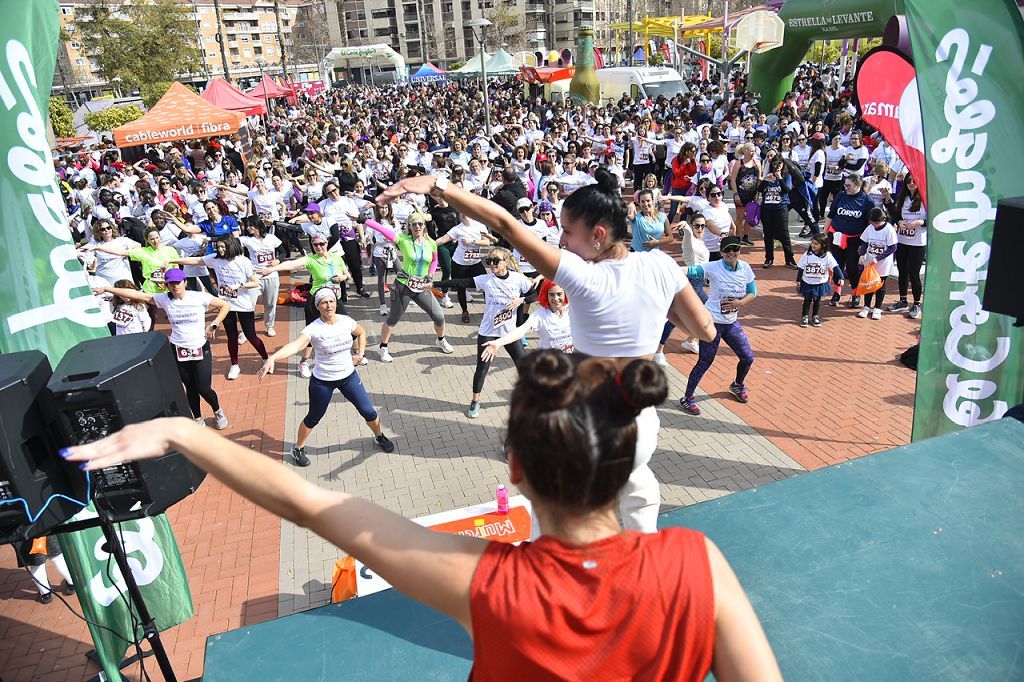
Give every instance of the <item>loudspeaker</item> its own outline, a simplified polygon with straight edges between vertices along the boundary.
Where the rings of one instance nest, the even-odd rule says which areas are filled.
[[[43,535],[78,512],[82,506],[66,498],[87,502],[86,475],[72,464],[64,462],[56,452],[66,444],[59,428],[56,408],[46,387],[52,373],[47,357],[39,351],[25,351],[0,356],[0,544],[33,539]]]
[[[1020,254],[1024,252],[1024,196],[1010,199],[1003,199],[998,204],[991,244],[991,251],[982,306],[985,310],[1014,317],[1016,326],[1024,326],[1024,298],[1021,294],[1020,273]]]
[[[73,443],[80,444],[94,441],[120,430],[124,425],[170,416],[191,416],[171,345],[163,333],[147,332],[84,341],[67,352],[54,372],[49,384],[63,428]],[[157,515],[194,492],[205,478],[205,473],[193,465],[181,454],[173,451],[159,458],[114,466],[93,472],[93,496],[97,509],[114,521]]]

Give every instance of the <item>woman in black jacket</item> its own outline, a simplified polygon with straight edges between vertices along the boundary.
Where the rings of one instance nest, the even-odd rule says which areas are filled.
[[[845,190],[837,194],[829,209],[825,229],[826,233],[833,234],[831,250],[836,260],[847,274],[852,292],[859,283],[859,250],[861,243],[860,236],[869,224],[868,215],[875,204],[863,189],[863,178],[855,173],[850,175],[843,181]],[[847,307],[860,307],[861,303],[860,295],[852,295]],[[840,299],[839,287],[828,303],[832,306],[837,306]]]

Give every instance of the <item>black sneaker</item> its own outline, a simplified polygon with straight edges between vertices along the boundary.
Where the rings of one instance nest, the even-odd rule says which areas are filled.
[[[822,326],[822,320],[820,316],[816,315],[815,314],[812,318],[812,322],[811,322],[813,327],[818,327]]]
[[[52,592],[48,592],[44,594],[41,594],[38,598],[39,603],[44,604],[50,604],[53,599]]]
[[[861,297],[858,295],[853,295],[851,299],[847,304],[847,307],[852,308],[856,308],[861,307]]]
[[[364,289],[360,290],[357,291],[358,295],[363,298],[370,298],[371,294]]]
[[[749,246],[753,246],[753,242],[750,238],[750,237],[745,235],[741,239],[741,244]]]
[[[75,586],[71,584],[66,581],[63,581],[62,586],[62,590],[63,594],[69,596],[74,595],[76,591]]]
[[[811,233],[809,226],[804,226],[800,233],[799,232],[798,238],[806,238],[810,237]]]
[[[790,262],[785,263],[785,267],[789,269],[796,270],[800,269],[797,263],[792,261]]]
[[[887,307],[887,312],[898,312],[905,311],[909,310],[910,306],[907,300],[899,300],[899,301]]]
[[[801,317],[800,326],[806,328],[809,324],[809,316],[805,315]]]
[[[764,269],[769,269],[774,266],[772,261],[766,261],[762,264]]]
[[[304,447],[300,448],[296,446],[292,448],[291,455],[295,465],[301,467],[308,467],[311,463],[307,455]]]
[[[840,294],[836,293],[829,299],[829,305],[833,307],[837,307],[841,299]]]
[[[385,453],[392,453],[395,449],[394,443],[382,433],[381,435],[375,437],[375,441],[381,448]]]

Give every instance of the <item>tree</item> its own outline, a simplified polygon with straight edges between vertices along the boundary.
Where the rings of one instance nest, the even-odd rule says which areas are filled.
[[[519,51],[524,44],[525,33],[521,25],[521,20],[524,15],[520,12],[515,12],[503,3],[500,3],[484,16],[493,23],[488,29],[486,47],[490,49],[495,50],[504,46],[508,51],[513,52]]]
[[[201,65],[195,23],[189,16],[187,7],[172,0],[149,0],[135,4],[124,4],[100,0],[94,3],[81,5],[77,8],[76,31],[86,51],[95,56],[101,74],[106,81],[119,83],[121,88],[129,91],[139,89],[142,85],[166,81],[170,75],[199,72]]]
[[[59,138],[64,138],[73,137],[75,133],[75,128],[73,122],[73,113],[64,99],[55,97],[51,97],[49,101],[49,116],[51,125],[55,136]]]
[[[281,17],[279,4],[279,0],[273,0],[273,4],[275,16],[275,21],[276,31],[282,62],[282,67],[285,80],[290,82],[288,63],[287,48],[281,28]]]
[[[326,0],[316,0],[307,6],[299,7],[296,19],[292,32],[293,42],[295,46],[292,56],[297,63],[314,63],[319,64],[325,57],[331,47],[331,41],[328,29]]]
[[[85,123],[91,129],[98,132],[109,131],[142,117],[143,113],[137,105],[127,105],[125,106],[112,106],[99,111],[86,114]]]

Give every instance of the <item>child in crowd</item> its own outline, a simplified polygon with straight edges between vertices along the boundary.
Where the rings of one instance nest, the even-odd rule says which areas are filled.
[[[830,238],[828,234],[818,233],[811,236],[809,250],[799,259],[797,276],[798,292],[804,296],[800,326],[807,327],[809,323],[815,327],[820,327],[822,323],[819,313],[821,297],[830,294],[833,289],[829,279],[833,279],[836,286],[842,287],[844,283],[844,274],[838,263],[830,252],[829,247]]]

